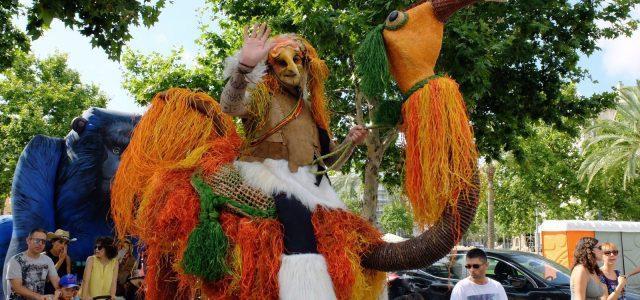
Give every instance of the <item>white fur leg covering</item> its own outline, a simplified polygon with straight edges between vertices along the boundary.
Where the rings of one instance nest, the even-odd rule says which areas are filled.
[[[330,277],[324,257],[318,254],[296,254],[294,255],[282,255],[282,263],[278,274],[279,286],[279,295],[281,300],[297,300],[301,299],[330,300],[336,299],[331,278]]]

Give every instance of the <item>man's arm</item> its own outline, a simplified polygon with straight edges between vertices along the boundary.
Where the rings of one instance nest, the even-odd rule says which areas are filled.
[[[241,63],[238,63],[238,67],[233,70],[230,78],[223,90],[220,98],[222,111],[232,116],[242,117],[246,115],[248,110],[245,104],[245,94],[248,82],[245,76],[253,70],[253,66],[246,66]]]
[[[223,90],[220,100],[223,112],[233,116],[243,117],[248,113],[245,96],[246,89],[249,82],[248,76],[260,62],[266,58],[268,52],[271,48],[272,43],[268,40],[270,33],[270,29],[264,24],[255,24],[250,31],[248,27],[244,28],[243,46],[236,58],[232,57],[227,63],[231,65],[226,67],[230,69],[225,71],[226,75],[230,78]]]
[[[46,299],[46,297],[30,290],[24,286],[23,286],[21,278],[16,278],[12,279],[9,279],[11,286],[11,290],[15,293],[28,299],[32,299],[39,300]]]

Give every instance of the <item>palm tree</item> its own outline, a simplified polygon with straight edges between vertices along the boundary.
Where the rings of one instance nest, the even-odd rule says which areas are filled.
[[[635,86],[619,88],[616,109],[616,116],[610,120],[597,120],[595,124],[586,129],[587,138],[582,142],[585,155],[585,159],[582,163],[578,172],[580,180],[588,179],[587,189],[595,175],[599,173],[610,174],[624,169],[623,182],[623,188],[640,175],[638,167],[640,152],[640,79]]]

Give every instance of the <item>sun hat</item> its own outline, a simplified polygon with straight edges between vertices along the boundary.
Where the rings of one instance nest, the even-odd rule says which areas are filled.
[[[47,235],[47,239],[50,240],[57,238],[57,239],[61,239],[66,240],[70,242],[73,242],[77,240],[78,239],[74,238],[72,239],[69,232],[61,229],[58,229],[54,232],[48,232]]]

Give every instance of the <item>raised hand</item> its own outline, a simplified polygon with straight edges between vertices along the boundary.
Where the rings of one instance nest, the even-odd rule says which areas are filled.
[[[251,29],[246,25],[244,29],[244,39],[243,46],[240,52],[240,63],[248,67],[253,67],[255,66],[266,57],[271,48],[271,43],[269,39],[270,29],[265,22],[261,24],[254,24]]]
[[[59,261],[64,261],[66,259],[67,255],[67,248],[66,244],[63,248],[63,249],[60,253],[58,257]]]

